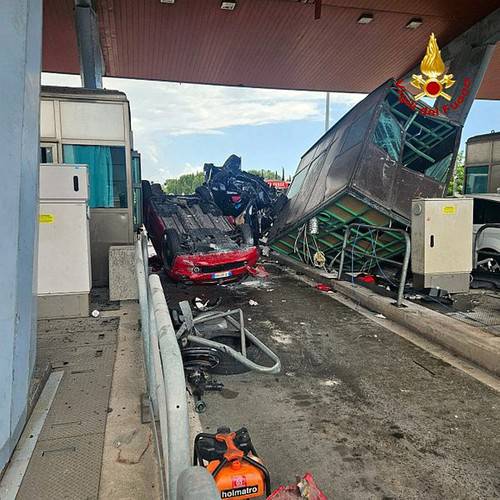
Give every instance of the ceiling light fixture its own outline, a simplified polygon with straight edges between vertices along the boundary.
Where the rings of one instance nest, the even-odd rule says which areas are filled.
[[[174,4],[175,2],[175,0],[160,0],[160,3],[170,4]]]
[[[222,1],[221,4],[220,8],[224,10],[234,10],[236,7],[236,1]]]
[[[372,22],[374,17],[373,14],[369,13],[364,13],[358,18],[357,23],[360,24],[368,24]]]
[[[408,29],[415,29],[419,27],[423,24],[423,20],[420,18],[412,18],[406,25],[405,27]]]

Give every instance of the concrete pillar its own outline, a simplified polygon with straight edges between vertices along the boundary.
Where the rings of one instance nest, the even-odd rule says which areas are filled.
[[[38,193],[39,119],[39,105],[42,34],[42,0],[0,0],[0,45],[2,52],[0,59],[0,173],[0,226],[2,230],[0,243],[0,472],[8,460],[15,446],[26,420],[29,389],[35,358],[36,324],[36,283],[34,279],[37,236]]]

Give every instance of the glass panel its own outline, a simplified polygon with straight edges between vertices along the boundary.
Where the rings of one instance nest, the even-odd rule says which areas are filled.
[[[141,163],[140,154],[136,151],[132,151],[132,171],[133,193],[132,191],[133,199],[133,219],[134,231],[142,224],[142,197],[141,174]]]
[[[414,111],[399,101],[397,94],[393,91],[386,97],[386,103],[390,108],[390,119],[386,117],[387,109],[382,114],[374,138],[374,142],[385,150],[396,160],[395,149],[402,147],[402,153],[399,160],[406,168],[426,175],[441,183],[445,182],[452,168],[450,151],[454,150],[459,127],[444,118],[427,116]],[[401,127],[401,140],[393,143],[392,139],[396,134],[391,132],[388,127],[393,127],[393,120],[398,120]]]
[[[92,208],[127,208],[127,187],[126,176],[125,147],[119,146],[63,145],[63,159],[64,163],[87,164],[89,168],[88,172],[89,176],[89,206]]]
[[[303,183],[309,168],[305,168],[302,170],[297,174],[295,176],[288,190],[287,195],[288,198],[291,199],[298,193]]]
[[[473,223],[475,224],[500,223],[500,202],[475,198],[474,201],[474,210]]]
[[[136,185],[141,183],[141,169],[140,154],[135,151],[132,151],[132,182]]]
[[[41,146],[40,149],[40,163],[44,164],[53,163],[54,163],[53,152],[53,146]]]
[[[483,193],[487,193],[488,183],[488,174],[489,166],[479,166],[477,167],[470,167],[466,168],[465,177],[465,194]]]
[[[425,170],[425,175],[433,178],[439,182],[443,184],[446,180],[448,172],[448,168],[452,159],[453,155],[449,154],[448,156],[437,162],[432,165]]]
[[[379,118],[377,126],[375,130],[374,139],[374,143],[379,147],[388,153],[389,156],[394,160],[399,160],[402,140],[402,131],[394,117],[388,111],[383,110]]]
[[[371,118],[372,114],[370,113],[365,113],[359,118],[354,122],[352,123],[347,132],[346,137],[342,146],[341,153],[351,148],[363,140]]]

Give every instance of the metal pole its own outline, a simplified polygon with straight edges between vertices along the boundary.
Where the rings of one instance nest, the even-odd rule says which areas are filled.
[[[406,245],[404,258],[401,277],[400,280],[400,284],[398,289],[397,306],[401,308],[404,294],[404,290],[409,263],[411,251],[411,244],[409,235],[404,231],[402,231],[403,237],[404,235]]]
[[[325,132],[327,132],[330,128],[329,124],[330,120],[330,93],[326,91],[325,113]]]
[[[344,239],[342,248],[341,253],[339,268],[337,279],[340,280],[342,274],[344,262],[345,255],[345,251],[350,234],[351,230],[351,226],[347,226],[346,231],[344,235]]]
[[[220,494],[211,475],[206,468],[199,466],[192,466],[182,472],[178,480],[178,492],[177,500],[193,500],[197,499],[208,500],[220,499]]]

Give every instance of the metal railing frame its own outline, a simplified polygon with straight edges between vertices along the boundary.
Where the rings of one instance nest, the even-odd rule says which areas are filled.
[[[341,280],[342,273],[344,265],[345,254],[352,228],[360,228],[373,230],[383,232],[390,232],[402,234],[405,241],[405,255],[402,263],[375,255],[369,255],[359,251],[352,249],[353,253],[359,256],[365,255],[379,261],[383,261],[402,266],[401,278],[398,289],[397,299],[395,305],[398,307],[403,307],[404,290],[411,253],[411,244],[409,235],[405,230],[401,229],[363,224],[354,223],[348,225],[345,231],[338,272],[337,280]]]
[[[186,384],[181,354],[161,283],[158,275],[149,275],[148,262],[148,237],[145,228],[140,229],[136,243],[135,262],[139,296],[141,323],[141,331],[143,339],[145,367],[148,390],[153,415],[159,419],[161,447],[166,486],[166,497],[170,500],[201,498],[208,500],[215,500],[220,498],[213,479],[205,468],[191,466],[191,453]],[[191,491],[196,491],[196,495],[192,496]],[[186,481],[186,477],[190,477],[190,481]]]

